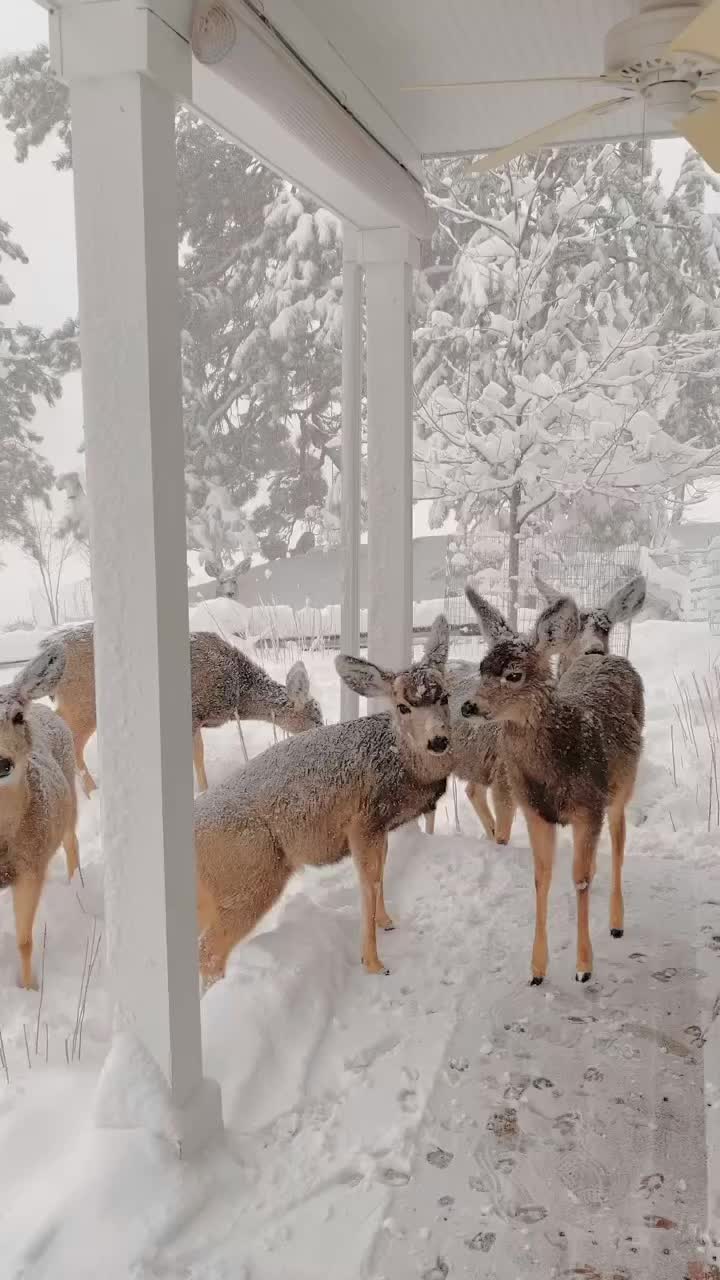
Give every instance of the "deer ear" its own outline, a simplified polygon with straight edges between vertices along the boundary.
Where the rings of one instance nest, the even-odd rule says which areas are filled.
[[[369,661],[348,655],[339,655],[335,660],[336,669],[343,682],[354,692],[366,698],[392,697],[394,674],[378,667]]]
[[[485,639],[489,645],[493,645],[502,639],[514,638],[516,634],[509,625],[501,613],[483,597],[478,594],[469,584],[466,588],[466,597],[477,616]]]
[[[433,623],[424,648],[423,665],[443,670],[448,659],[450,631],[447,619],[441,614],[436,617]]]
[[[288,694],[293,701],[303,701],[309,696],[310,688],[309,676],[306,667],[302,661],[298,661],[289,669],[286,679],[286,686]]]
[[[542,580],[538,575],[534,575],[533,581],[537,591],[544,598],[547,603],[553,603],[560,598],[561,593]]]
[[[604,611],[607,615],[611,625],[630,619],[642,608],[646,597],[646,580],[643,575],[639,575],[620,588],[612,595],[604,607]]]
[[[547,606],[539,616],[535,625],[533,637],[535,647],[540,650],[554,649],[570,644],[577,634],[580,626],[579,614],[575,601],[570,596],[559,596],[555,601]]]

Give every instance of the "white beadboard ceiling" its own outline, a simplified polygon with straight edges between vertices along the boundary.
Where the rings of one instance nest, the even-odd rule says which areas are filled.
[[[621,92],[614,84],[519,84],[414,92],[403,92],[403,85],[599,74],[603,71],[604,38],[610,27],[640,11],[640,0],[265,0],[262,12],[303,60],[385,147],[413,169],[410,157],[483,152],[507,143],[562,116]],[[667,127],[649,114],[638,100],[570,131],[564,141],[591,141],[668,135]]]

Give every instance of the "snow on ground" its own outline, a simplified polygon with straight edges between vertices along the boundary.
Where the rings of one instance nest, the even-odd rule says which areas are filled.
[[[351,865],[298,876],[281,905],[231,958],[227,976],[201,1003],[206,1069],[222,1085],[226,1136],[198,1160],[181,1164],[161,1137],[96,1127],[96,1086],[109,1043],[111,1015],[102,945],[89,983],[80,1038],[76,1031],[85,953],[102,927],[102,858],[98,840],[99,796],[80,804],[84,885],[65,883],[63,859],[55,859],[35,928],[38,963],[46,925],[44,1000],[15,988],[15,944],[9,895],[0,898],[0,1028],[11,1081],[0,1080],[0,1250],[3,1279],[146,1280],[516,1280],[528,1276],[620,1280],[701,1280],[700,1237],[705,1225],[705,1097],[702,1047],[720,985],[718,808],[708,736],[696,694],[692,731],[680,702],[710,675],[720,644],[703,626],[647,622],[634,629],[632,654],[646,680],[648,715],[645,757],[629,819],[625,938],[611,941],[606,926],[609,880],[606,844],[593,897],[595,977],[585,988],[573,982],[575,918],[567,835],[561,837],[551,913],[551,978],[542,990],[527,988],[533,897],[528,839],[519,819],[507,850],[488,845],[463,794],[449,790],[434,838],[406,828],[391,840],[387,897],[399,927],[379,942],[390,977],[366,977],[359,967],[359,898]],[[230,726],[205,734],[210,785],[243,761],[237,729]],[[338,693],[330,654],[305,659],[329,719],[337,715]],[[152,1114],[163,1109],[152,1082],[127,1067],[127,1088]],[[269,725],[245,725],[245,743],[253,754],[273,742]],[[272,671],[282,679],[294,653]]]

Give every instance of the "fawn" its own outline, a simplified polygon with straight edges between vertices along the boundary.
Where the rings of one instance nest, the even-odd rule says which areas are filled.
[[[303,662],[295,663],[288,673],[286,686],[279,684],[242,652],[213,632],[192,632],[190,638],[193,757],[199,789],[207,790],[202,733],[202,727],[218,727],[233,718],[269,721],[290,732],[297,733],[322,724],[320,705],[310,696],[309,678]],[[77,767],[88,796],[97,786],[85,762],[83,750],[96,728],[96,719],[93,623],[57,633],[44,641],[40,652],[25,668],[37,691],[33,696],[53,698],[58,713],[70,727],[73,735]]]
[[[581,630],[577,604],[569,597],[559,597],[542,612],[529,639],[518,636],[493,606],[468,587],[466,595],[479,620],[490,649],[480,664],[474,693],[462,709],[465,717],[487,716],[500,725],[500,749],[513,794],[525,816],[534,857],[536,894],[536,924],[532,960],[532,985],[541,984],[548,967],[547,908],[553,869],[557,825],[572,825],[574,845],[573,877],[576,889],[578,918],[576,980],[587,983],[592,973],[592,949],[589,926],[590,887],[595,874],[598,839],[607,812],[612,847],[611,936],[622,937],[624,929],[622,874],[626,833],[625,808],[632,794],[641,752],[644,717],[643,681],[627,659],[606,653],[580,656],[556,684],[550,670],[552,649],[569,646]]]
[[[49,863],[61,843],[65,849],[69,879],[80,866],[76,826],[75,760],[72,736],[68,726],[49,708],[29,703],[36,691],[22,674],[15,682],[0,691],[0,887],[12,889],[21,985],[27,989],[35,986],[32,966],[33,924]]]
[[[195,799],[195,826],[201,971],[205,986],[224,974],[228,952],[251,931],[280,896],[292,874],[307,865],[325,866],[352,855],[359,879],[362,902],[362,962],[369,973],[386,973],[377,951],[376,928],[391,929],[394,925],[385,908],[383,882],[388,832],[424,814],[442,797],[451,765],[448,698],[441,672],[447,657],[449,629],[443,616],[435,620],[422,659],[397,674],[355,657],[338,656],[336,670],[349,687],[366,698],[389,699],[390,709],[353,721],[321,727],[298,738],[275,745],[217,787]]]
[[[579,626],[575,638],[561,648],[558,658],[558,677],[562,677],[578,657],[590,654],[604,655],[609,653],[610,635],[614,626],[621,622],[629,622],[642,608],[645,602],[647,585],[644,575],[638,575],[626,583],[613,593],[604,605],[587,610],[579,610]],[[534,584],[547,603],[558,601],[562,593],[549,586],[535,574]]]
[[[488,838],[503,846],[509,842],[515,815],[515,805],[506,771],[498,753],[500,728],[496,722],[479,718],[466,719],[461,713],[463,704],[472,697],[472,686],[476,676],[477,666],[465,660],[447,664],[446,680],[449,689],[452,733],[453,773],[467,783],[466,793],[478,816]],[[579,611],[579,628],[574,638],[558,645],[558,675],[562,676],[577,658],[590,653],[603,655],[608,653],[612,628],[621,621],[629,621],[643,606],[646,594],[646,579],[642,576],[637,576],[617,590],[603,606]],[[560,594],[535,576],[535,585],[549,604],[560,598]],[[434,828],[434,813],[426,816],[426,829],[430,834]],[[492,812],[487,799],[488,788],[492,797]]]

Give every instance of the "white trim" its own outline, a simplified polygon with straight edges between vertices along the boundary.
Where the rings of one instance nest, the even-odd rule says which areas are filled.
[[[372,136],[379,140],[418,181],[423,182],[423,169],[422,158],[414,143],[387,111],[378,99],[358,77],[315,25],[307,17],[293,0],[263,0],[261,8],[264,14],[298,55]]]
[[[355,656],[359,654],[360,640],[359,579],[361,524],[361,410],[362,388],[362,268],[357,255],[357,235],[351,227],[345,224],[343,240],[343,337],[342,360],[342,455],[341,542],[343,554],[343,572],[340,645],[341,652]],[[359,711],[359,696],[341,683],[341,719],[345,721],[357,718]]]
[[[367,342],[368,530],[368,653],[371,661],[398,671],[409,662],[412,652],[413,595],[412,514],[413,480],[412,455],[413,436],[412,365],[412,264],[420,250],[401,229],[390,229],[368,243],[363,236],[363,246],[377,255],[365,265]]]
[[[421,187],[288,52],[243,4],[230,4],[237,28],[237,39],[226,57],[209,67],[194,59],[192,101],[200,112],[251,153],[310,193],[355,227],[379,228],[404,225],[420,238],[430,235],[432,223]],[[203,54],[202,39],[196,39],[196,53]]]

